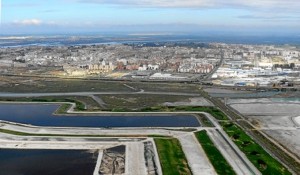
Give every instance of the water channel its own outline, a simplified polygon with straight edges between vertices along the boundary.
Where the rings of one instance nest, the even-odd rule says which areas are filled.
[[[38,126],[68,127],[196,127],[200,126],[199,122],[195,116],[190,115],[186,114],[175,115],[153,115],[149,114],[145,115],[140,114],[134,115],[129,114],[125,115],[120,114],[120,115],[109,116],[109,114],[104,116],[99,114],[87,115],[82,114],[56,115],[52,114],[59,108],[59,104],[11,104],[4,103],[0,105],[0,120]]]
[[[98,153],[97,151],[71,150],[29,150],[7,149],[0,149],[0,175],[67,175],[71,174],[74,175],[92,175],[96,165]]]

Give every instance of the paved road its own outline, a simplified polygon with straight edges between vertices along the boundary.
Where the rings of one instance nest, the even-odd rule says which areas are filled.
[[[95,168],[93,174],[94,175],[99,175],[99,172],[100,168],[103,155],[103,150],[99,150],[98,152],[98,156]]]
[[[128,143],[126,147],[126,164],[125,162],[126,170],[126,175],[147,175],[147,171],[144,155],[144,144],[140,142],[138,143]]]
[[[233,168],[236,173],[239,174],[249,175],[250,174],[257,174],[257,175],[261,174],[259,171],[248,159],[239,149],[232,141],[229,137],[223,130],[221,126],[219,124],[214,117],[207,113],[205,113],[208,119],[212,122],[216,129],[207,129],[208,134],[209,136],[216,146],[220,151],[224,157]]]
[[[25,137],[27,138],[17,136],[7,135],[0,133],[0,148],[27,149],[58,149],[79,150],[84,150],[89,149],[96,150],[102,150],[110,148],[116,146],[120,145],[121,143],[116,141],[106,142],[94,140],[94,141],[89,140],[89,141],[82,138],[74,138],[58,137],[54,138],[46,137]]]
[[[212,75],[216,72],[217,72],[217,71],[219,68],[220,66],[221,68],[224,63],[224,52],[225,51],[221,50],[221,59],[219,65],[215,67],[212,71],[203,78],[202,81],[206,81],[211,79]],[[201,82],[201,79],[200,80]]]
[[[242,175],[261,174],[252,164],[245,156],[241,156],[243,153],[237,149],[234,148],[226,139],[216,130],[209,130],[207,131],[209,136],[216,146],[220,151],[224,157],[229,163],[237,174]]]
[[[182,148],[185,154],[189,165],[191,169],[193,175],[199,175],[203,174],[208,175],[215,175],[217,174],[215,170],[208,159],[203,149],[196,139],[193,133],[187,133],[189,134],[184,134],[177,136],[178,139],[181,143],[182,144]]]
[[[89,95],[88,97],[92,98],[93,100],[97,102],[99,106],[103,109],[107,109],[107,104],[99,97],[95,95]]]
[[[6,93],[0,92],[0,97],[38,97],[57,96],[82,96],[101,95],[123,95],[138,94],[157,95],[167,95],[186,96],[200,96],[200,94],[196,93],[188,93],[170,92],[153,92],[149,91],[127,92],[117,92],[111,91],[113,92],[71,92],[53,93]]]

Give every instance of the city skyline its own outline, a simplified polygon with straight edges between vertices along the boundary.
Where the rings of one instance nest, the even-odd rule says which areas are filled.
[[[184,33],[211,32],[252,34],[299,34],[297,30],[300,25],[300,14],[297,10],[300,6],[300,2],[295,0],[282,1],[276,0],[266,0],[260,1],[256,0],[249,2],[242,0],[235,0],[228,2],[224,2],[220,0],[191,0],[181,1],[177,0],[173,1],[167,0],[107,0],[60,0],[45,1],[29,0],[25,1],[21,0],[2,0],[1,19],[1,34],[36,33],[75,33],[98,32],[129,32],[134,33],[138,32],[151,33],[176,33],[180,32]]]

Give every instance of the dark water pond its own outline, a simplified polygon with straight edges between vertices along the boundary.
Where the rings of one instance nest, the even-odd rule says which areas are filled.
[[[200,125],[196,117],[189,115],[160,116],[98,116],[72,115],[60,115],[62,116],[53,115],[53,112],[60,106],[55,104],[0,104],[0,120],[34,125],[37,126],[44,126],[67,127],[196,127]]]
[[[26,150],[4,149],[0,149],[0,175],[92,175],[96,165],[98,153],[89,153],[88,151],[70,150]]]

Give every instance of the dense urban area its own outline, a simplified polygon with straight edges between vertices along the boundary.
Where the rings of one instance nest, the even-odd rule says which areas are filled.
[[[142,43],[138,44],[128,44],[76,46],[32,46],[22,47],[0,48],[0,65],[2,74],[26,74],[62,77],[96,77],[118,79],[128,79],[180,81],[192,81],[205,78],[209,73],[213,84],[229,86],[292,86],[299,81],[300,59],[300,49],[294,46],[284,45],[280,46],[268,45],[250,45],[232,44],[212,43],[208,44],[198,43],[185,43],[181,44],[167,43]]]
[[[38,46],[4,47],[0,48],[0,157],[0,175],[27,173],[37,175],[41,172],[49,172],[54,175],[109,175],[113,174],[126,175],[207,175],[239,174],[276,175],[298,175],[300,171],[300,118],[299,114],[300,54],[299,47],[288,45],[245,45],[239,44],[178,42],[152,43],[139,43],[60,46]],[[26,163],[19,163],[26,157]]]

